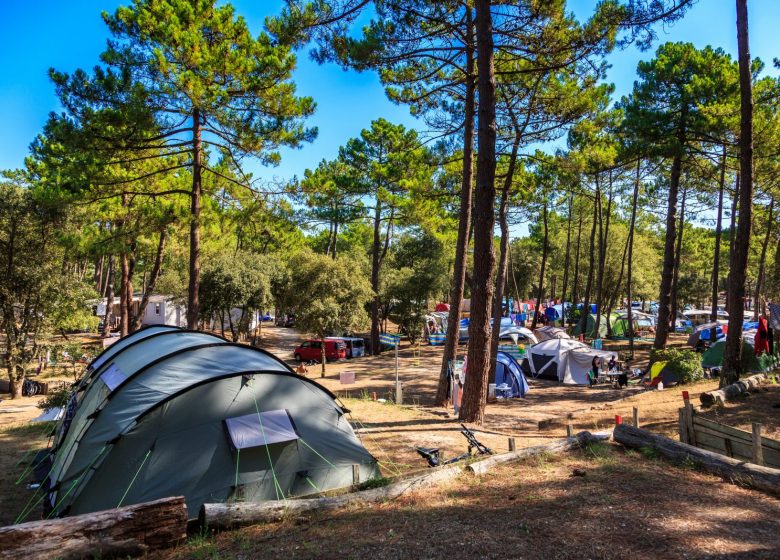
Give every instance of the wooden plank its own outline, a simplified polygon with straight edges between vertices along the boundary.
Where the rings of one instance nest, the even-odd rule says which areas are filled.
[[[685,400],[685,415],[686,429],[688,433],[688,442],[693,445],[696,445],[696,436],[693,423],[694,415],[693,409],[691,404],[689,400]]]
[[[761,430],[761,424],[754,422],[752,425],[752,463],[760,465],[764,465],[763,454]]]
[[[639,419],[638,421],[639,415],[639,411],[638,407],[634,406],[632,409],[633,422],[633,426],[639,428]]]
[[[613,436],[616,441],[628,447],[639,449],[649,447],[665,457],[678,461],[693,460],[699,468],[718,475],[729,481],[738,481],[743,484],[771,494],[775,496],[780,496],[780,470],[743,462],[720,455],[709,451],[671,440],[667,438],[629,425],[625,424],[614,427]]]
[[[678,411],[678,430],[680,442],[684,443],[689,444],[688,434],[685,417],[686,413],[684,408],[680,408]]]
[[[701,426],[713,430],[729,435],[733,439],[741,440],[748,444],[752,443],[752,436],[751,432],[743,430],[704,418],[699,415],[694,415],[693,421],[695,425]],[[762,444],[764,448],[774,449],[780,452],[780,442],[768,438],[762,437]]]

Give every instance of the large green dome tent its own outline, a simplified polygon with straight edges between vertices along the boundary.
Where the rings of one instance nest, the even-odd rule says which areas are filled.
[[[359,465],[362,481],[379,475],[377,463],[358,440],[334,394],[314,382],[294,373],[287,365],[266,351],[230,342],[210,334],[173,328],[146,329],[126,338],[118,350],[111,346],[89,366],[88,379],[83,383],[60,431],[49,476],[48,509],[57,516],[85,513],[176,495],[185,496],[190,517],[196,517],[201,504],[209,502],[277,500],[350,485],[353,481],[352,465]]]
[[[742,366],[744,371],[758,373],[770,371],[780,359],[780,355],[776,353],[773,355],[766,353],[756,356],[754,346],[747,340],[742,340],[741,356]],[[702,367],[710,369],[722,367],[726,343],[725,337],[711,345],[702,355]]]

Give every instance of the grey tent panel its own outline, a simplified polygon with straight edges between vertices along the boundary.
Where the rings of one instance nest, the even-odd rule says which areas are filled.
[[[297,440],[298,436],[290,419],[289,413],[284,409],[264,412],[247,414],[239,417],[225,419],[227,430],[234,448],[243,449]]]
[[[56,480],[71,461],[77,441],[92,422],[92,417],[100,411],[115,388],[111,388],[104,383],[95,383],[94,379],[99,379],[105,369],[115,367],[120,368],[130,379],[144,368],[158,360],[199,344],[229,344],[223,339],[206,333],[177,329],[169,329],[151,337],[145,338],[115,354],[111,360],[93,372],[96,377],[85,386],[67,432],[58,434],[57,443],[60,449],[52,467],[52,478]]]
[[[123,382],[129,377],[117,364],[112,363],[102,374],[100,377],[101,381],[105,384],[109,391],[113,391]]]
[[[209,354],[211,359],[225,358],[222,350],[231,350],[246,362],[253,353],[275,362],[280,371],[244,375],[240,371],[201,380],[158,400],[135,418],[120,437],[106,447],[106,441],[86,444],[91,450],[82,470],[69,469],[69,477],[61,482],[61,493],[73,485],[73,492],[63,500],[61,508],[69,506],[69,514],[83,513],[175,495],[185,495],[190,517],[195,517],[202,503],[239,499],[249,501],[274,500],[352,484],[352,465],[359,465],[361,479],[365,480],[379,475],[376,461],[361,444],[331,393],[309,380],[297,376],[274,358],[246,347],[232,346],[193,350],[197,354]],[[268,413],[284,412],[299,439],[235,450],[225,428],[225,420],[257,415],[258,409],[266,419]],[[116,399],[132,386],[132,381],[117,391]]]
[[[161,332],[176,330],[180,330],[176,327],[163,325],[153,326],[141,329],[127,336],[123,337],[108,347],[90,363],[87,369],[93,371],[97,369],[130,344],[132,344],[139,340],[146,338]]]
[[[107,444],[122,434],[141,416],[159,403],[194,385],[239,371],[267,371],[290,372],[287,366],[270,355],[245,346],[225,343],[194,348],[170,354],[130,378],[105,404],[96,417],[92,417],[78,433],[79,442],[66,455],[63,447],[64,469],[55,471],[65,489],[88,469],[92,468]],[[70,432],[74,434],[75,420]],[[273,408],[286,408],[281,404]]]

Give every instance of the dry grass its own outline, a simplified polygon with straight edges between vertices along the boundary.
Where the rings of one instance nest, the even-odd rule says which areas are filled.
[[[211,536],[201,536],[180,548],[151,556],[158,560],[205,559],[293,558],[531,558],[560,559],[577,558],[777,558],[780,551],[777,534],[780,529],[780,502],[761,494],[726,484],[715,478],[657,460],[647,460],[604,443],[583,452],[539,458],[518,464],[505,465],[478,479],[465,475],[449,484],[362,509],[352,509],[323,517],[313,516]],[[574,468],[585,470],[586,476],[572,476]]]

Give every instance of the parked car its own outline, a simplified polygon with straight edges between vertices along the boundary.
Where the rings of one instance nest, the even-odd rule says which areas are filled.
[[[346,346],[346,356],[348,359],[366,356],[365,340],[361,338],[349,337],[326,337],[325,341],[331,340],[343,342]]]
[[[316,339],[306,340],[294,350],[294,359],[297,361],[311,361],[320,362],[322,355],[322,347],[323,341]],[[346,359],[347,355],[346,345],[342,340],[324,340],[325,348],[325,355],[327,360],[332,361]]]

